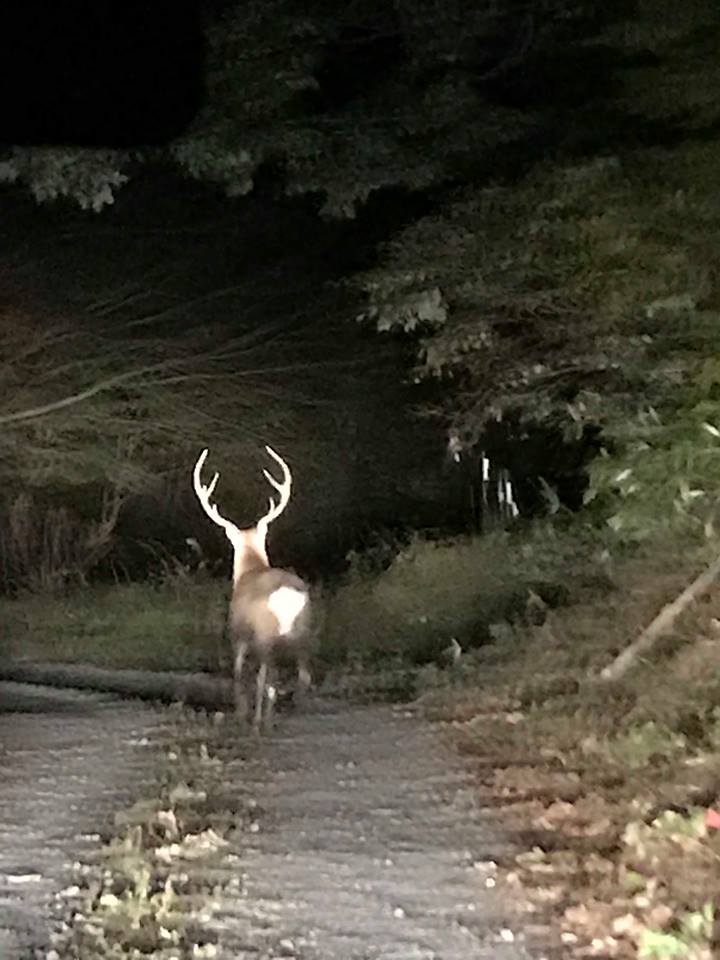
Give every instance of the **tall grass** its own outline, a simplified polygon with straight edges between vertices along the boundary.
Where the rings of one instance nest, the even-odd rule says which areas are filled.
[[[157,584],[121,584],[78,589],[64,595],[30,594],[2,601],[0,612],[0,646],[4,655],[13,658],[89,664],[106,667],[170,670],[216,670],[225,666],[228,655],[223,638],[227,586],[226,582],[184,578]]]
[[[326,598],[326,622],[322,638],[322,655],[327,661],[354,660],[368,662],[402,658],[419,663],[436,657],[455,638],[463,648],[478,646],[489,638],[492,625],[501,621],[523,619],[537,593],[546,594],[541,600],[553,604],[559,596],[567,593],[580,568],[575,549],[566,548],[545,527],[523,531],[523,540],[503,530],[481,537],[436,541],[417,537],[398,554],[388,569],[374,576],[352,569],[340,586]],[[585,555],[581,563],[585,571],[588,561]]]
[[[89,576],[111,551],[122,498],[117,491],[103,489],[97,493],[97,517],[88,518],[65,506],[45,503],[25,491],[0,504],[0,589],[5,593],[26,591],[57,594],[80,585],[86,585]]]
[[[497,637],[499,623],[524,623],[532,618],[533,602],[553,607],[598,572],[590,544],[575,544],[553,533],[551,528],[538,525],[513,533],[500,530],[486,536],[439,541],[416,536],[385,569],[372,572],[363,562],[357,562],[336,588],[316,593],[320,667],[343,672],[394,665],[410,666],[437,661],[454,637],[466,651]],[[179,569],[168,570],[158,581],[79,588],[64,595],[30,593],[0,602],[0,642],[6,656],[120,667],[189,670],[228,670],[231,657],[223,629],[228,596],[227,581],[209,579],[205,573],[190,574]]]

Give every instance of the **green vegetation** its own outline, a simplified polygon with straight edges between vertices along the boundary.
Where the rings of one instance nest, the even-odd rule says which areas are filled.
[[[220,184],[231,198],[251,192],[262,167],[274,169],[284,194],[318,196],[323,213],[337,217],[353,217],[377,191],[391,186],[419,190],[479,177],[503,166],[502,153],[510,146],[514,160],[526,153],[554,148],[612,150],[618,139],[644,142],[676,132],[703,133],[718,121],[716,48],[720,27],[716,4],[708,0],[678,6],[670,0],[642,0],[633,4],[595,0],[553,0],[542,5],[519,0],[477,4],[367,0],[342,8],[323,0],[298,5],[291,0],[224,4],[220,17],[210,4],[206,16],[208,99],[186,134],[163,150],[125,150],[18,147],[0,164],[0,179],[26,184],[40,203],[67,195],[87,210],[103,210],[144,161],[170,161],[188,176]]]
[[[368,664],[399,658],[418,663],[439,660],[454,637],[463,648],[477,648],[488,641],[498,623],[524,621],[534,601],[542,607],[564,595],[576,559],[572,551],[556,550],[561,545],[552,527],[541,524],[516,533],[501,531],[482,537],[436,540],[417,537],[399,553],[386,571],[375,575],[350,570],[339,587],[326,598],[324,644],[330,658],[342,658]]]
[[[720,149],[715,142],[664,150],[645,150],[571,166],[540,169],[513,186],[466,190],[445,212],[415,222],[386,245],[383,263],[360,281],[371,302],[365,316],[383,330],[398,328],[422,333],[417,377],[442,379],[446,384],[446,413],[458,435],[477,441],[487,423],[518,414],[529,421],[554,423],[570,437],[580,438],[587,427],[601,426],[605,451],[592,465],[588,500],[596,500],[592,521],[599,512],[621,538],[640,539],[667,525],[681,525],[690,536],[711,530],[717,501],[717,462],[720,415],[716,358],[720,320],[715,256],[720,220],[714,198]]]
[[[227,589],[222,582],[194,582],[189,578],[162,584],[123,584],[74,590],[65,595],[28,594],[2,602],[2,628],[0,646],[12,658],[68,663],[84,663],[102,667],[190,671],[201,669],[214,670],[227,664],[229,652],[224,649],[223,632]]]
[[[417,537],[399,553],[386,571],[373,574],[353,566],[338,584],[317,594],[321,645],[318,659],[331,671],[351,669],[380,674],[391,663],[412,667],[447,662],[447,649],[454,637],[463,649],[477,650],[513,624],[531,622],[549,606],[568,601],[568,584],[579,589],[603,576],[603,561],[599,558],[593,573],[590,542],[570,550],[550,525],[539,524],[520,534],[500,531],[486,537],[434,540]],[[27,592],[3,602],[3,642],[11,656],[105,666],[187,670],[204,666],[211,671],[228,665],[228,652],[223,649],[222,633],[229,586],[222,580],[175,570],[152,582],[89,586],[63,592]],[[590,558],[578,569],[580,556]]]

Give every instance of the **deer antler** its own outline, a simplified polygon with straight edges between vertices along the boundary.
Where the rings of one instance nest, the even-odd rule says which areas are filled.
[[[268,512],[258,521],[256,528],[262,531],[266,531],[269,524],[282,514],[290,499],[292,480],[292,474],[287,464],[270,446],[266,446],[266,450],[281,467],[283,474],[283,480],[278,480],[267,470],[263,468],[263,475],[279,495],[278,503],[270,496]],[[195,465],[193,476],[194,489],[197,497],[207,516],[217,525],[223,528],[232,539],[231,534],[239,532],[239,528],[231,521],[223,517],[211,499],[219,478],[219,473],[215,473],[209,484],[205,485],[201,479],[201,471],[209,452],[206,447],[201,453]]]
[[[269,510],[258,522],[257,526],[266,528],[273,521],[283,513],[290,499],[292,482],[292,475],[287,463],[267,444],[265,450],[281,467],[283,474],[283,480],[279,481],[271,475],[268,470],[263,469],[263,474],[266,479],[279,494],[279,500],[276,506],[273,497],[269,497]]]
[[[194,489],[200,503],[208,517],[216,524],[224,529],[228,535],[239,532],[238,527],[229,520],[221,516],[216,505],[210,501],[220,475],[217,471],[208,485],[202,483],[200,474],[209,451],[206,447],[201,453],[196,463],[193,473],[193,479]]]

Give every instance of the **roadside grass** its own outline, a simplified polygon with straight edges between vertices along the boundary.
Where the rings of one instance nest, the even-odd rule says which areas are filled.
[[[546,611],[542,623],[507,623],[499,638],[461,658],[454,671],[425,675],[428,682],[416,705],[431,717],[454,725],[463,750],[481,759],[477,791],[492,805],[502,796],[502,817],[525,851],[504,867],[503,877],[535,921],[545,915],[559,936],[558,945],[576,956],[683,958],[709,960],[717,949],[717,903],[720,881],[720,589],[711,590],[688,607],[655,649],[615,683],[599,682],[599,672],[714,558],[711,546],[693,549],[680,540],[649,544],[607,566],[608,580],[603,590],[575,590],[569,605]]]
[[[447,663],[453,640],[465,651],[502,649],[505,635],[515,644],[514,625],[526,623],[550,606],[567,602],[572,592],[583,588],[577,547],[570,551],[551,529],[538,525],[513,534],[502,531],[486,536],[439,541],[416,537],[385,571],[372,576],[360,562],[336,587],[316,590],[319,668],[341,677],[372,677],[369,686],[382,684],[382,676],[395,669],[418,675],[419,666],[431,676],[433,663],[442,669]],[[86,664],[111,668],[190,669],[227,669],[230,659],[223,633],[228,587],[222,579],[167,574],[161,581],[90,586],[61,595],[26,593],[17,598],[0,600],[0,646],[9,658]],[[472,660],[465,657],[461,670]]]
[[[464,649],[476,649],[489,641],[494,624],[521,621],[532,614],[530,608],[565,602],[569,592],[566,583],[572,580],[572,556],[548,558],[556,541],[549,528],[540,526],[524,529],[522,535],[501,531],[481,537],[458,538],[438,541],[417,537],[398,554],[388,569],[374,576],[353,569],[325,599],[325,626],[322,632],[321,655],[330,662],[357,662],[369,668],[399,659],[416,665],[442,660],[453,639]]]
[[[599,670],[628,645],[664,605],[676,597],[710,558],[708,549],[679,557],[677,551],[647,549],[618,563],[602,595],[578,589],[566,606],[546,610],[541,625],[521,621],[505,625],[498,639],[474,651],[471,686],[480,682],[483,690],[491,686],[496,696],[505,696],[535,714],[571,711],[572,717],[591,726],[595,736],[610,736],[650,724],[661,725],[696,746],[705,743],[709,718],[720,703],[720,595],[712,592],[687,609],[650,655],[641,659],[626,675],[613,683],[598,682]]]
[[[186,671],[219,669],[225,662],[223,631],[227,586],[224,582],[180,578],[157,584],[134,583],[87,587],[62,596],[28,594],[0,603],[0,646],[9,659],[89,664],[98,667]]]

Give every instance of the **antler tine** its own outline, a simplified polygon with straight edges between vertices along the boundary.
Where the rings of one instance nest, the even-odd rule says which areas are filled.
[[[200,454],[193,470],[193,480],[195,493],[206,514],[213,522],[222,527],[227,531],[238,530],[234,523],[221,516],[216,504],[209,502],[219,479],[219,472],[215,473],[209,484],[205,485],[201,479],[201,471],[209,452],[206,447]]]
[[[282,481],[277,480],[268,470],[263,469],[263,475],[272,486],[279,493],[279,500],[277,505],[272,497],[269,498],[269,509],[266,515],[260,520],[259,524],[267,525],[278,517],[283,512],[289,501],[291,492],[292,480],[292,474],[286,462],[267,444],[265,450],[281,467],[283,474]]]
[[[199,477],[200,472],[209,453],[209,448],[204,448],[201,452],[196,463],[193,471],[194,475]]]
[[[283,471],[284,479],[291,482],[291,472],[287,464],[283,459],[273,448],[266,444],[265,448],[266,452],[278,463]]]

